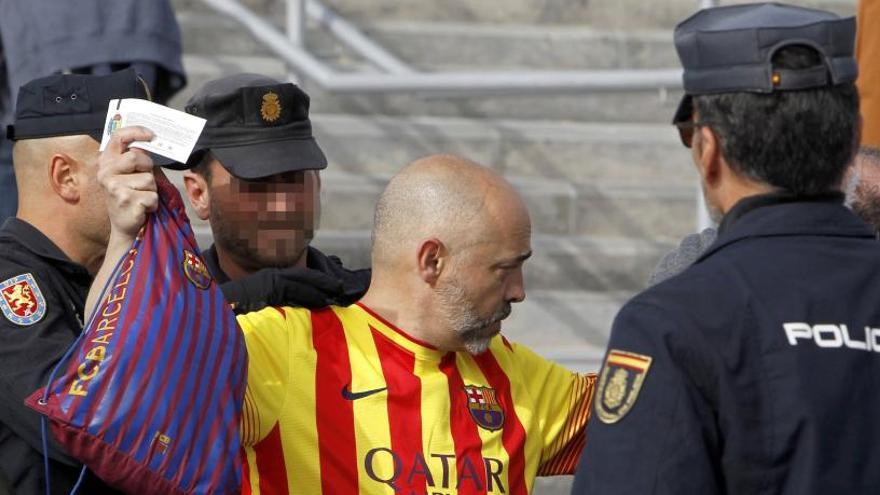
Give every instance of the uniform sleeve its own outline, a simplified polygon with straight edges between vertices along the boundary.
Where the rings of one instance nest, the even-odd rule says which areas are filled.
[[[248,355],[248,368],[247,385],[242,413],[241,435],[242,445],[251,447],[267,436],[275,424],[286,399],[289,380],[289,336],[287,315],[284,309],[269,307],[262,310],[238,316],[237,320],[244,334]]]
[[[590,415],[596,380],[596,374],[583,375],[574,373],[559,365],[543,358],[524,346],[513,343],[511,347],[517,360],[517,366],[523,371],[522,376],[527,382],[527,387],[537,397],[536,406],[536,414],[542,425],[542,454],[537,476],[549,476],[573,473],[584,445],[585,431]]]
[[[674,322],[658,307],[648,304],[630,303],[621,310],[613,326],[608,350],[598,383],[585,449],[578,466],[572,493],[576,494],[665,495],[693,494],[710,495],[721,492],[716,461],[718,445],[717,428],[709,407],[693,383],[688,370],[704,369],[706,375],[711,373],[711,361],[706,350],[699,347],[699,337],[683,335],[681,322]]]
[[[0,422],[37,451],[43,452],[40,415],[23,404],[25,398],[46,385],[51,373],[82,329],[74,307],[66,300],[58,296],[46,277],[22,267],[19,272],[5,271],[0,276],[0,282],[9,283],[17,279],[18,291],[10,285],[0,301],[3,311],[0,315],[0,399]],[[49,455],[54,460],[73,466],[78,465],[74,459],[66,455],[50,434],[48,439]],[[33,313],[28,317],[22,318],[28,311]],[[59,375],[65,370],[59,370]]]

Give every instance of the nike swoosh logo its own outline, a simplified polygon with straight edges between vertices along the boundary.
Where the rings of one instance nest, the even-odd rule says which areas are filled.
[[[353,392],[349,389],[349,385],[345,385],[342,389],[342,397],[346,400],[352,401],[364,398],[375,394],[383,391],[387,389],[387,387],[385,387],[359,392]]]

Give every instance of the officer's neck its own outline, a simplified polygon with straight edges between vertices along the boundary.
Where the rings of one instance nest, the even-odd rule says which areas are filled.
[[[76,221],[59,221],[57,215],[49,218],[25,207],[20,206],[16,217],[37,229],[62,251],[69,260],[83,266],[91,275],[95,275],[103,262],[106,250],[106,240],[102,243],[83,235],[87,228],[82,228]]]
[[[722,161],[717,175],[711,180],[703,179],[704,191],[710,203],[714,205],[724,215],[744,198],[771,192],[775,189],[768,184],[754,180],[734,170],[726,162]]]

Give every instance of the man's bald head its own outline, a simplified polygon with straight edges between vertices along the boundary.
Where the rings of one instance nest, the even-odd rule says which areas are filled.
[[[34,198],[44,193],[48,193],[53,190],[49,177],[49,170],[54,155],[65,155],[75,160],[82,161],[93,161],[97,159],[99,143],[88,135],[70,135],[35,139],[24,139],[16,142],[13,149],[13,164],[19,191],[19,198]]]
[[[373,268],[396,264],[402,253],[412,252],[423,238],[437,237],[451,248],[461,250],[493,236],[508,223],[528,223],[528,214],[518,194],[506,180],[494,171],[465,158],[452,155],[434,155],[417,160],[400,171],[389,183],[379,199],[375,212],[373,236]]]
[[[69,135],[65,136],[17,140],[13,149],[13,161],[18,191],[18,208],[16,216],[37,228],[47,236],[71,258],[90,269],[98,267],[109,236],[109,218],[107,212],[104,192],[97,180],[98,153],[99,143],[87,135]]]
[[[491,170],[464,158],[447,155],[438,155],[421,159],[407,166],[392,179],[380,198],[376,211],[373,238],[373,280],[365,301],[378,307],[404,325],[414,337],[445,351],[465,351],[475,354],[484,352],[501,329],[501,321],[510,314],[512,304],[525,299],[522,265],[531,254],[529,216],[520,196],[506,180]]]

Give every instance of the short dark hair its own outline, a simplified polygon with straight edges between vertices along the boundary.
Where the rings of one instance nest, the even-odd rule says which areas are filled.
[[[796,194],[805,195],[820,194],[838,189],[847,167],[851,162],[858,145],[859,98],[855,83],[847,83],[834,86],[800,90],[778,91],[768,94],[742,92],[694,96],[694,103],[699,121],[706,122],[719,138],[723,155],[736,172],[747,177]],[[823,65],[823,61],[813,48],[801,45],[793,45],[782,48],[775,53],[772,61],[774,69],[802,69]]]
[[[208,150],[197,152],[201,154],[197,158],[196,156],[197,162],[190,170],[194,173],[198,174],[204,177],[205,181],[209,184],[211,183],[212,174],[211,173],[210,164],[213,159],[213,154]]]

